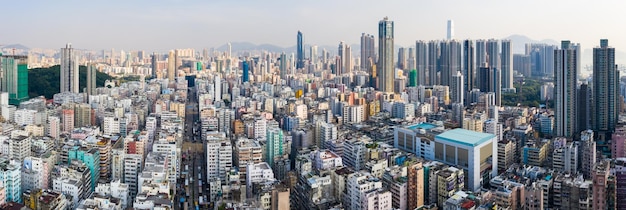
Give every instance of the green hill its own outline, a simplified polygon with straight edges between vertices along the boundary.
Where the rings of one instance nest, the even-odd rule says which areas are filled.
[[[39,68],[29,69],[28,74],[29,96],[30,98],[44,95],[46,99],[51,99],[55,93],[59,93],[60,87],[60,65],[56,65],[51,67],[45,68]],[[86,66],[79,66],[79,87],[81,91],[85,88],[87,83],[86,78],[87,75],[86,70],[87,70]],[[101,88],[104,84],[105,80],[111,80],[114,78],[106,74],[101,72],[97,72],[96,77],[96,86]]]

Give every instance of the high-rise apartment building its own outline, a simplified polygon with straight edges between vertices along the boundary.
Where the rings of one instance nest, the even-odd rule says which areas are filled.
[[[268,164],[273,168],[274,164],[274,158],[280,157],[282,156],[284,152],[283,148],[284,138],[283,133],[281,129],[277,127],[269,127],[266,132],[266,155],[265,159]]]
[[[487,65],[488,60],[487,59],[487,40],[483,40],[481,38],[480,40],[476,40],[475,55],[476,55],[475,60],[476,66],[477,68],[482,67],[486,67]]]
[[[556,120],[555,133],[556,136],[571,137],[577,132],[576,129],[577,120],[576,113],[577,108],[576,103],[577,94],[576,93],[579,68],[577,59],[579,51],[576,44],[570,43],[570,41],[562,41],[562,45],[560,49],[554,51],[555,63],[554,62],[555,76],[555,115]]]
[[[428,48],[427,62],[426,62],[428,74],[428,85],[430,86],[437,85],[441,84],[438,76],[439,64],[440,49],[439,42],[434,40],[428,41],[428,45],[427,50]]]
[[[171,50],[170,51],[168,55],[168,62],[167,75],[167,79],[171,82],[175,80],[176,73],[176,58],[175,51]]]
[[[419,207],[424,205],[424,168],[421,162],[416,162],[408,167],[407,177],[408,179],[407,201],[408,209],[416,209]]]
[[[394,22],[385,17],[384,19],[379,22],[379,55],[378,53],[379,58],[377,62],[377,67],[379,71],[377,75],[378,79],[378,90],[385,92],[394,92],[394,81],[395,77],[394,58]]]
[[[610,154],[610,147],[608,141],[616,127],[618,117],[619,95],[619,72],[615,63],[615,49],[608,46],[608,39],[600,39],[600,47],[593,48],[593,112],[592,117],[593,119],[592,126],[597,135],[598,141],[598,146],[601,152],[605,154]]]
[[[469,97],[469,92],[476,87],[475,82],[476,73],[474,44],[472,40],[465,40],[463,43],[463,69],[462,74],[464,77],[464,90],[466,91],[465,96]],[[469,98],[467,98],[464,105],[468,106],[470,102]]]
[[[452,75],[459,71],[462,71],[461,67],[462,63],[461,58],[462,60],[461,52],[462,54],[462,44],[454,40],[449,40],[440,42],[440,56],[439,60],[438,67],[440,74],[440,85],[450,86],[452,77]]]
[[[78,58],[72,46],[68,43],[65,48],[61,48],[61,62],[60,85],[60,92],[68,92],[79,93],[79,67]]]
[[[428,66],[428,45],[425,41],[418,40],[417,42],[416,40],[415,55],[415,67],[417,71],[417,85],[426,85],[426,74]]]
[[[512,64],[513,60],[513,56],[512,45],[511,40],[502,40],[501,43],[501,48],[500,61],[502,77],[502,88],[507,89],[512,89],[514,88],[513,73],[513,68]]]
[[[152,78],[159,78],[161,75],[159,71],[158,64],[158,57],[155,51],[151,56],[151,74]]]
[[[377,59],[375,53],[375,40],[374,35],[373,35],[362,33],[361,38],[361,49],[360,66],[362,70],[368,70],[375,64]]]
[[[284,52],[280,54],[279,61],[279,71],[280,78],[285,80],[286,79],[287,71],[287,58],[285,53]]]
[[[85,90],[85,91],[88,96],[96,94],[95,89],[96,91],[96,83],[97,67],[94,65],[89,65],[87,68],[87,84]]]

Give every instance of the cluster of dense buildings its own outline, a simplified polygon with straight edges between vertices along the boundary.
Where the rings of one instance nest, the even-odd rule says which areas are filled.
[[[3,55],[0,101],[0,207],[14,209],[165,209],[222,207],[231,209],[626,209],[626,205],[617,201],[626,195],[626,121],[622,119],[624,86],[615,65],[615,51],[604,39],[594,51],[594,78],[579,79],[581,47],[565,40],[560,47],[542,44],[528,44],[524,55],[513,54],[511,40],[455,40],[449,31],[447,40],[417,41],[415,47],[402,48],[394,55],[394,22],[386,18],[379,22],[378,48],[373,35],[362,34],[360,56],[353,60],[351,46],[341,41],[336,55],[312,45],[306,54],[303,33],[297,32],[297,53],[245,52],[236,57],[229,44],[226,52],[186,49],[171,50],[166,57],[155,53],[148,57],[143,51],[117,54],[112,51],[90,61],[68,44],[60,53],[61,74],[60,91],[52,100],[39,97],[28,99],[22,75],[28,68],[28,57]],[[526,78],[553,78],[538,91],[544,99],[554,101],[554,107],[502,106],[502,93],[521,91],[514,84]],[[140,80],[118,84],[110,80],[102,87],[96,87],[95,71],[117,74],[141,74]],[[78,63],[87,65],[87,87],[79,91]],[[189,172],[190,156],[202,154],[202,164],[194,174]],[[193,153],[187,144],[202,145],[201,153]]]

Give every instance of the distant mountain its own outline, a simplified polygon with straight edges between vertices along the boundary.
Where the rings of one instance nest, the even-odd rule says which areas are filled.
[[[286,51],[286,48],[281,47],[279,46],[268,44],[264,44],[258,45],[248,42],[231,42],[232,51],[234,52],[243,51],[264,50],[266,50],[272,52],[279,52]],[[216,50],[221,51],[226,51],[228,47],[227,44],[224,44],[216,49]]]
[[[517,54],[521,54],[525,53],[525,45],[528,43],[541,43],[553,45],[559,45],[559,42],[550,39],[538,40],[534,40],[526,36],[515,34],[517,35],[512,35],[505,38],[503,39],[508,39],[512,41],[513,47],[513,53]]]
[[[5,49],[10,49],[23,50],[27,50],[31,49],[23,45],[19,44],[12,44],[8,45],[0,46],[0,48]]]

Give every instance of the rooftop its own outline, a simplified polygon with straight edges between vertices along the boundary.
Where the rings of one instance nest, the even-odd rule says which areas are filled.
[[[416,124],[405,127],[412,130],[418,129],[420,129],[429,130],[438,127],[437,125],[429,123],[418,123],[420,124]]]
[[[450,130],[442,133],[436,136],[436,140],[442,140],[460,144],[471,147],[474,147],[479,145],[496,137],[495,135],[487,133],[482,133],[464,129],[458,128],[456,129]]]

